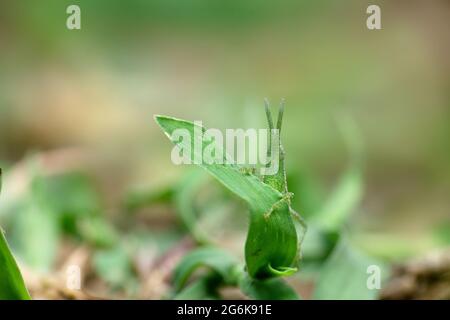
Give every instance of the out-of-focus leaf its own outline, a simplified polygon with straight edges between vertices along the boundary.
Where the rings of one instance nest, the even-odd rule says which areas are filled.
[[[198,228],[198,224],[197,222],[198,218],[194,202],[195,195],[199,187],[205,180],[205,175],[202,171],[194,170],[190,170],[183,178],[176,188],[176,191],[174,197],[177,213],[184,225],[197,242],[201,244],[208,242],[206,236],[203,231]]]
[[[288,177],[290,191],[294,193],[295,195],[292,200],[292,206],[299,209],[299,211],[304,219],[308,221],[311,218],[318,213],[325,199],[324,191],[318,178],[304,171],[301,171],[297,169],[297,170],[289,172]],[[308,228],[308,234],[309,232],[309,226]]]
[[[100,211],[100,205],[96,190],[94,188],[91,181],[82,173],[72,172],[53,176],[36,177],[34,183],[36,190],[33,192],[37,193],[43,203],[54,211],[63,230],[67,233],[78,235],[78,222],[83,219],[88,219],[94,216],[97,216]]]
[[[328,232],[338,232],[359,204],[362,198],[363,192],[363,177],[362,168],[363,146],[361,135],[354,122],[349,118],[342,118],[340,122],[340,128],[345,139],[350,156],[350,163],[349,167],[344,173],[329,199],[322,208],[313,218],[313,222]]]
[[[100,216],[93,216],[92,218],[86,219],[88,218],[82,219],[78,222],[79,235],[80,234],[83,240],[97,247],[110,247],[119,242],[119,236],[117,232],[113,227],[107,220]]]
[[[177,294],[174,297],[175,300],[216,300],[220,298],[217,290],[222,281],[221,276],[217,274],[213,273],[204,276],[196,280],[192,283],[188,285]]]
[[[242,172],[236,165],[226,164],[208,164],[202,161],[198,165],[206,170],[220,182],[235,194],[247,202],[250,207],[250,219],[249,230],[245,248],[245,254],[247,269],[251,276],[257,278],[265,278],[290,274],[293,270],[292,266],[297,264],[298,252],[299,251],[297,233],[288,203],[280,192],[262,181],[253,174]],[[156,116],[155,120],[174,144],[183,149],[188,149],[192,151],[190,155],[191,160],[201,159],[205,148],[216,142],[203,139],[203,134],[207,129],[187,121],[163,116]],[[177,132],[187,133],[190,139],[179,139],[173,134]],[[224,153],[222,162],[226,163]],[[195,144],[202,148],[194,148]]]
[[[99,277],[114,288],[120,288],[125,287],[133,283],[133,279],[134,279],[131,259],[125,249],[121,247],[105,250],[100,250],[95,253],[93,259],[93,266]]]
[[[44,177],[36,176],[32,181],[30,189],[14,216],[12,221],[11,230],[11,242],[18,255],[28,266],[40,271],[47,272],[52,268],[55,259],[60,237],[61,230],[59,217],[52,204],[48,201]]]
[[[173,185],[168,187],[156,190],[142,191],[136,191],[132,192],[126,197],[124,205],[127,210],[131,212],[138,210],[138,209],[152,205],[156,203],[170,203],[172,200],[175,193]]]
[[[70,172],[62,174],[38,178],[38,182],[40,183],[41,192],[46,201],[58,211],[65,214],[84,215],[90,214],[99,210],[100,205],[96,190],[94,188],[92,183],[84,174],[76,172]]]
[[[206,177],[205,173],[199,170],[194,170],[189,171],[183,176],[179,182],[169,187],[158,190],[143,191],[131,193],[126,199],[125,206],[129,211],[134,211],[138,209],[158,203],[166,203],[175,204],[176,212],[183,225],[187,230],[199,244],[203,244],[207,242],[206,237],[198,227],[197,218],[197,212],[194,201],[198,189],[204,181]]]
[[[88,184],[80,174],[68,174],[46,177],[37,174],[32,180],[30,189],[18,208],[13,218],[11,228],[11,242],[19,257],[29,266],[45,272],[50,270],[55,260],[61,234],[67,225],[64,218],[69,216],[72,224],[83,218],[89,217],[98,207],[93,192]]]
[[[12,244],[18,255],[26,265],[40,271],[48,272],[53,265],[56,255],[60,235],[58,221],[55,213],[43,203],[37,200],[31,195],[24,205],[14,218],[11,228],[12,239],[11,237]]]
[[[95,245],[110,245],[114,239],[114,228],[99,215],[99,201],[90,181],[84,175],[75,172],[48,176],[35,175],[31,183],[31,187],[24,198],[15,210],[15,214],[11,218],[11,242],[17,253],[23,260],[28,265],[42,271],[49,271],[55,258],[61,234],[65,233],[78,237]]]
[[[100,214],[100,201],[91,181],[83,174],[76,172],[71,172],[52,176],[36,177],[33,182],[33,196],[42,207],[43,204],[48,212],[53,212],[52,217],[58,231],[74,236],[95,246],[104,247],[111,246],[115,244],[118,238],[117,232],[111,223]]]
[[[380,277],[383,278],[387,276],[382,262],[376,260],[364,254],[357,249],[342,235],[340,240],[336,246],[333,252],[322,268],[316,287],[314,294],[314,299],[333,299],[342,300],[351,299],[366,300],[375,299],[378,294],[378,290],[369,288],[368,284],[368,280],[371,275],[369,272],[369,266],[374,266],[380,270]]]
[[[313,217],[313,222],[322,228],[327,231],[334,232],[338,231],[350,215],[352,214],[362,198],[362,179],[360,170],[352,168],[345,173],[330,198],[325,205],[317,215]]]
[[[193,272],[200,267],[207,267],[217,274],[221,276],[223,283],[233,283],[237,282],[237,278],[239,271],[239,264],[235,257],[223,250],[215,247],[202,247],[191,252],[182,259],[173,272],[173,279],[175,291],[180,291],[184,286]]]
[[[302,244],[302,263],[306,263],[312,261],[322,261],[329,253],[333,244],[329,240],[326,236],[326,234],[313,223],[308,223],[308,231],[305,236],[304,240]]]
[[[240,288],[244,294],[253,299],[262,300],[298,300],[299,298],[298,294],[283,280],[278,278],[262,280],[252,279],[244,275],[239,284]]]
[[[0,226],[0,300],[29,300],[30,298],[29,294],[25,286],[22,276],[14,258],[10,250],[3,233],[3,232]],[[1,190],[1,177],[2,173],[0,168],[0,192]]]

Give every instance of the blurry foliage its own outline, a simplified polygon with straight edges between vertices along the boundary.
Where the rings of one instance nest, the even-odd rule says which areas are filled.
[[[338,184],[330,196],[324,197],[314,180],[294,180],[294,182],[303,182],[293,186],[294,190],[306,190],[301,196],[311,197],[311,202],[304,198],[309,210],[307,217],[309,228],[302,248],[303,252],[301,266],[307,270],[316,270],[310,275],[319,279],[314,297],[320,299],[372,299],[377,297],[377,291],[366,288],[367,267],[373,264],[382,267],[382,262],[363,254],[348,241],[345,225],[351,215],[359,206],[362,195],[362,144],[358,130],[350,120],[341,121],[342,132],[347,144],[351,159],[348,169],[342,176]],[[289,293],[291,289],[279,280],[263,281],[251,279],[239,270],[239,264],[226,253],[217,248],[204,247],[190,253],[179,263],[174,273],[175,290],[180,291],[180,285],[185,283],[192,272],[200,266],[207,266],[211,271],[200,277],[177,295],[188,299],[191,294],[193,298],[219,298],[216,288],[226,285],[239,286],[243,292],[252,298],[280,298],[285,299],[298,297],[293,293]],[[166,191],[159,193],[166,195],[170,194],[180,219],[200,245],[204,243],[204,239],[214,239],[215,235],[211,230],[209,236],[199,236],[198,225],[199,216],[194,204],[195,194],[199,192],[199,186],[204,180],[204,175],[191,171],[181,179],[181,188],[175,188],[170,192]],[[156,201],[168,199],[157,196],[141,196],[137,193],[131,195],[129,199],[146,199],[146,201],[140,201],[139,205],[144,206],[152,205]],[[137,208],[136,201],[131,201],[133,210]],[[383,270],[383,276],[387,277],[387,270]]]
[[[21,196],[7,200],[1,217],[2,225],[8,230],[14,252],[28,266],[36,270],[48,272],[54,269],[59,249],[64,238],[89,245],[92,251],[92,267],[97,277],[106,283],[111,292],[123,292],[129,297],[137,296],[142,285],[135,265],[137,252],[143,248],[156,248],[156,257],[164,254],[180,240],[184,233],[190,234],[199,247],[185,255],[173,272],[171,295],[165,296],[177,299],[218,299],[222,297],[220,289],[227,286],[238,287],[246,297],[257,299],[299,299],[298,295],[285,281],[278,279],[261,280],[249,278],[244,271],[240,257],[227,252],[243,246],[243,240],[239,235],[245,232],[244,204],[223,187],[216,187],[203,171],[189,169],[177,182],[162,188],[130,192],[124,199],[123,213],[116,221],[106,216],[102,202],[92,180],[84,173],[73,171],[47,175],[39,174],[39,168],[31,158],[25,172],[31,177],[29,186]],[[346,141],[350,158],[348,167],[339,178],[335,188],[326,193],[319,178],[311,174],[296,174],[289,187],[297,192],[293,202],[298,204],[307,219],[308,231],[302,246],[302,258],[297,279],[316,281],[316,287],[312,297],[319,299],[372,299],[377,297],[378,291],[369,289],[364,285],[368,275],[366,271],[369,264],[381,267],[384,280],[389,274],[384,262],[362,250],[360,243],[356,244],[349,223],[351,215],[359,208],[362,195],[362,144],[354,138],[360,135],[350,122],[344,121],[343,137]],[[130,224],[140,210],[153,207],[161,203],[169,210],[175,211],[179,224],[185,229],[155,230]],[[449,227],[443,223],[430,234],[440,243],[448,243]],[[381,243],[379,250],[373,250],[379,256],[398,256],[402,251],[394,253],[395,247]],[[118,229],[117,222],[129,221]]]
[[[344,300],[353,299],[361,300],[376,299],[379,293],[377,289],[367,287],[367,281],[369,275],[367,271],[369,266],[376,266],[381,270],[379,275],[386,279],[388,270],[383,268],[383,263],[362,253],[353,246],[343,235],[331,254],[323,266],[318,279],[313,297],[315,299],[322,299],[331,300],[337,299]]]
[[[76,240],[84,242],[96,247],[109,247],[117,243],[118,238],[115,230],[102,214],[99,200],[90,180],[82,174],[76,172],[49,176],[42,176],[38,174],[34,174],[29,188],[22,198],[18,199],[16,204],[12,205],[13,210],[7,216],[8,224],[12,234],[12,247],[26,264],[41,271],[50,271],[54,264],[59,244],[63,236],[69,236]]]
[[[125,289],[127,294],[132,296],[136,293],[137,285],[138,285],[134,269],[132,263],[132,256],[121,246],[117,246],[119,247],[104,250],[100,250],[95,253],[93,260],[93,265],[96,272],[103,280],[110,285],[112,290]]]
[[[205,246],[192,251],[182,259],[173,272],[173,280],[175,292],[179,292],[184,287],[192,273],[201,267],[206,267],[211,270],[216,276],[214,280],[215,281],[220,278],[221,282],[216,284],[229,285],[237,284],[239,273],[239,265],[237,259],[232,255],[227,252],[220,249],[221,248]]]
[[[59,252],[68,239],[77,245],[88,245],[93,254],[92,265],[97,276],[113,291],[124,290],[133,297],[139,285],[134,263],[136,251],[150,248],[156,252],[151,258],[156,260],[174,248],[187,233],[201,246],[208,245],[229,250],[238,257],[246,227],[245,205],[198,170],[186,171],[163,188],[161,181],[170,181],[168,161],[159,136],[147,139],[149,126],[151,114],[161,110],[201,117],[220,125],[234,118],[239,125],[247,123],[246,113],[261,93],[287,97],[290,104],[299,106],[289,112],[290,119],[285,127],[289,186],[295,196],[291,203],[306,219],[309,226],[303,246],[303,256],[298,279],[318,282],[315,298],[374,298],[375,292],[360,287],[366,264],[403,259],[450,243],[447,194],[449,185],[448,64],[448,4],[441,2],[427,4],[427,11],[415,0],[406,11],[403,5],[385,3],[387,32],[367,34],[361,16],[365,4],[360,2],[299,1],[289,0],[266,3],[255,1],[219,1],[131,0],[124,6],[122,0],[76,1],[82,8],[82,32],[68,32],[65,27],[65,8],[74,1],[48,0],[44,1],[10,1],[0,3],[0,166],[13,170],[16,162],[34,149],[42,150],[74,144],[92,143],[100,160],[123,164],[119,168],[128,179],[125,185],[150,180],[153,187],[128,195],[116,218],[109,216],[96,184],[87,173],[71,172],[48,175],[31,166],[29,187],[17,198],[0,197],[0,223],[18,261],[36,271],[52,273],[59,262]],[[355,133],[345,134],[350,156],[349,165],[337,179],[331,178],[339,169],[345,155],[331,122],[333,112],[350,109],[366,139],[364,162],[353,153]],[[191,274],[176,298],[220,298],[219,287],[229,282],[211,262]],[[1,265],[0,284],[6,283],[5,276],[13,279],[11,288],[0,287],[0,297],[28,298],[2,233],[0,261],[9,266]],[[276,289],[276,296],[297,297],[278,279],[249,284],[250,278],[233,280],[249,298],[271,298]],[[146,218],[158,219],[176,213],[176,221],[162,227],[144,223],[138,213],[142,209]],[[117,180],[117,168],[112,165],[98,170]],[[402,235],[395,227],[421,225],[420,235],[407,229]],[[357,228],[353,227],[352,212],[366,220]],[[149,151],[132,151],[131,140],[139,150],[147,150],[141,143],[153,143]],[[363,193],[368,201],[361,207]],[[114,114],[122,126],[115,126]],[[344,130],[353,130],[348,122]],[[417,13],[425,15],[418,22]]]
[[[72,172],[48,175],[42,175],[38,173],[41,169],[35,165],[34,161],[30,161],[25,173],[31,176],[30,185],[21,196],[10,200],[3,217],[2,224],[10,233],[13,250],[24,264],[33,270],[48,273],[55,269],[58,253],[62,248],[64,238],[71,239],[76,243],[88,245],[94,250],[93,261],[93,266],[97,274],[101,278],[113,288],[129,288],[136,280],[131,268],[132,258],[121,249],[128,241],[120,240],[119,231],[104,215],[100,199],[92,181],[85,174],[78,172]]]

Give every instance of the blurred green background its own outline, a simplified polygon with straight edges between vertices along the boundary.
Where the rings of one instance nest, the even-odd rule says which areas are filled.
[[[369,31],[366,27],[366,7],[374,1],[242,1],[110,0],[84,1],[3,1],[0,5],[0,163],[5,173],[0,220],[8,232],[15,236],[13,216],[27,191],[26,176],[45,172],[56,173],[77,171],[75,175],[55,183],[49,194],[58,201],[72,199],[77,212],[94,211],[121,230],[143,229],[145,234],[159,234],[158,238],[170,237],[177,222],[172,213],[158,207],[143,215],[144,227],[126,215],[121,208],[124,197],[132,189],[160,190],[176,182],[189,168],[174,166],[170,160],[171,145],[153,121],[153,114],[163,114],[191,120],[202,120],[206,127],[229,128],[264,127],[263,97],[268,97],[274,105],[282,98],[287,99],[283,138],[287,156],[288,173],[295,193],[295,208],[306,216],[322,203],[348,164],[350,155],[337,122],[342,115],[352,118],[363,142],[364,164],[364,194],[349,224],[356,243],[372,254],[392,260],[416,255],[450,243],[450,89],[450,3],[446,1],[376,1],[382,12],[382,30]],[[66,30],[66,7],[77,3],[81,8],[82,30]],[[82,245],[107,226],[103,226],[91,232],[84,230],[78,240]],[[64,218],[65,230],[72,230],[80,217]],[[99,260],[98,267],[120,256],[110,252],[108,257]],[[20,255],[27,240],[13,241]],[[28,235],[36,233],[37,224],[29,224]],[[122,269],[112,279],[128,276]],[[39,182],[33,181],[33,188],[40,190]],[[38,260],[47,258],[32,254]]]

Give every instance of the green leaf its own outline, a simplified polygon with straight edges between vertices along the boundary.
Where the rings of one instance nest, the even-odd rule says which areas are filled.
[[[89,216],[96,212],[100,211],[100,200],[91,180],[83,174],[78,172],[68,172],[68,173],[46,176],[35,176],[34,183],[36,191],[42,199],[45,202],[66,219],[76,219],[82,216]]]
[[[239,270],[239,264],[235,257],[225,251],[215,247],[202,247],[191,252],[182,259],[173,272],[173,279],[175,291],[179,292],[185,285],[192,273],[201,267],[206,267],[212,270],[216,274],[220,276],[223,282],[228,284],[236,282],[237,277]]]
[[[317,262],[321,263],[331,251],[335,243],[328,238],[326,233],[321,229],[313,223],[308,223],[308,231],[305,236],[304,240],[302,244],[302,258],[304,263],[311,262]]]
[[[17,255],[26,265],[43,272],[48,272],[51,268],[55,260],[60,237],[60,225],[57,212],[54,209],[45,199],[42,187],[43,180],[40,178],[35,178],[28,193],[14,217],[11,223],[11,244]]]
[[[77,224],[78,232],[83,240],[92,245],[96,247],[108,248],[118,244],[119,240],[119,235],[117,231],[109,221],[102,216],[96,215],[89,218],[80,219]]]
[[[352,168],[345,172],[338,185],[329,199],[319,213],[315,216],[314,216],[312,221],[317,224],[321,228],[330,232],[337,232],[347,220],[349,216],[353,213],[355,209],[359,204],[362,197],[362,174],[358,168]]]
[[[96,251],[93,257],[93,266],[98,276],[111,286],[115,288],[125,287],[132,284],[134,279],[132,262],[130,257],[124,248],[120,246],[116,248]]]
[[[198,165],[206,170],[235,194],[243,199],[253,208],[263,212],[269,210],[273,204],[280,200],[282,196],[281,193],[268,185],[261,182],[256,176],[249,174],[245,174],[240,171],[238,166],[231,164],[213,164],[199,163]],[[162,116],[157,116],[154,118],[172,142],[185,149],[189,148],[192,150],[191,159],[193,162],[196,157],[201,158],[203,153],[204,148],[212,142],[207,141],[203,139],[202,135],[198,136],[194,135],[194,130],[198,130],[203,134],[206,129],[188,121]],[[191,137],[191,141],[187,141],[183,138],[175,142],[171,135],[177,130],[187,130]],[[202,148],[193,148],[194,144],[202,145]]]
[[[324,206],[313,218],[313,222],[328,232],[338,232],[360,203],[363,193],[363,172],[362,168],[363,156],[363,144],[360,132],[352,119],[348,117],[340,118],[340,128],[348,149],[350,156],[350,164],[340,179],[331,196]]]
[[[242,172],[236,165],[228,164],[209,164],[202,162],[197,164],[204,169],[235,194],[247,202],[250,208],[250,224],[245,249],[245,256],[248,273],[254,278],[265,278],[290,274],[290,268],[297,264],[299,247],[296,229],[290,212],[289,199],[282,195],[281,192],[268,185],[252,174]],[[201,159],[205,147],[216,142],[203,139],[203,134],[194,134],[198,132],[203,133],[206,129],[188,121],[162,116],[156,116],[155,120],[173,143],[183,150],[193,150],[189,155],[194,164],[196,159]],[[191,139],[175,139],[174,134],[175,130],[183,130],[188,133]],[[194,148],[195,144],[202,148]]]
[[[200,186],[205,180],[205,175],[202,171],[192,170],[186,174],[176,188],[176,191],[174,195],[174,200],[178,216],[186,228],[189,232],[199,244],[204,244],[208,242],[207,237],[203,231],[198,228],[197,219],[197,213],[193,201],[194,197]]]
[[[368,266],[375,266],[380,268],[382,278],[386,277],[384,266],[381,262],[368,256],[361,252],[353,246],[349,242],[345,237],[341,236],[340,240],[332,253],[321,270],[314,294],[314,299],[329,299],[344,300],[351,299],[366,300],[375,299],[378,294],[378,290],[369,288],[367,284],[368,280],[371,275],[368,271]]]
[[[3,233],[2,229],[0,227],[0,300],[27,300],[31,299],[27,290],[24,283],[23,279],[16,262],[10,250]],[[0,168],[0,190],[1,188],[1,175],[2,173]]]
[[[85,221],[89,224],[92,219],[100,220],[100,200],[91,180],[82,173],[74,172],[48,176],[36,176],[33,182],[33,192],[40,202],[47,208],[46,210],[54,213],[53,219],[55,220],[61,232],[84,239],[83,230],[79,230],[80,222]]]
[[[193,200],[199,188],[205,180],[206,175],[204,172],[196,170],[191,170],[182,177],[180,182],[165,188],[157,190],[135,191],[128,195],[125,202],[125,207],[128,211],[132,212],[141,208],[157,203],[175,204],[177,214],[183,225],[187,230],[199,244],[203,244],[207,242],[207,236],[198,228],[197,219],[197,212]]]
[[[239,284],[242,291],[247,296],[252,299],[263,300],[297,300],[300,298],[297,294],[284,280],[275,278],[276,279],[270,279],[262,280],[252,279],[246,276],[242,278]]]
[[[325,194],[323,187],[319,178],[308,171],[295,168],[294,171],[290,171],[288,174],[288,178],[290,190],[296,195],[292,200],[292,205],[299,209],[305,219],[308,220],[315,214],[319,212],[325,200]],[[308,233],[310,231],[308,225]]]
[[[216,300],[220,298],[217,290],[222,281],[221,277],[215,273],[211,273],[200,278],[195,281],[187,286],[177,294],[175,295],[174,300]]]
[[[3,233],[0,228],[0,296],[0,300],[27,300],[31,299],[25,286],[23,279],[16,263],[11,253]]]
[[[130,192],[127,196],[124,202],[124,206],[126,210],[132,213],[137,210],[157,203],[170,203],[173,199],[174,193],[174,189],[172,186],[168,186],[168,187],[156,190],[136,191]]]

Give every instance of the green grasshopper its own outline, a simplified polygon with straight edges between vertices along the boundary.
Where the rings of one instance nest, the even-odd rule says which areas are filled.
[[[245,255],[246,269],[250,277],[254,279],[264,279],[281,276],[286,276],[296,272],[300,256],[300,249],[306,229],[306,225],[302,218],[291,207],[291,199],[293,194],[288,191],[285,169],[285,154],[280,139],[279,134],[281,127],[284,109],[284,100],[279,110],[276,128],[274,125],[267,100],[266,101],[266,113],[270,130],[267,157],[268,163],[261,168],[263,176],[254,173],[255,168],[240,168],[233,164],[219,163],[198,163],[198,165],[207,171],[227,188],[246,202],[249,208],[249,216],[248,231],[245,246]],[[191,139],[172,140],[175,130],[181,129],[186,130],[191,136],[195,136],[195,130],[207,130],[194,123],[184,120],[163,116],[155,116],[156,121],[171,140],[181,148],[191,147]],[[298,223],[302,226],[302,234],[299,238]],[[204,149],[205,141],[199,141]]]
[[[277,166],[278,170],[269,174],[263,171],[263,175],[256,175],[262,182],[281,194],[280,198],[263,212],[250,211],[250,225],[246,245],[246,260],[249,274],[253,277],[260,278],[289,275],[298,269],[290,264],[297,265],[301,257],[301,247],[307,228],[305,221],[291,206],[292,193],[288,191],[285,166],[285,153],[281,142],[280,135],[284,111],[284,100],[282,100],[279,110],[277,122],[275,127],[269,107],[269,102],[265,99],[265,110],[269,128],[269,139],[265,169],[274,167],[273,161],[278,161]],[[302,228],[301,236],[292,228],[297,229],[292,221],[298,222]],[[293,237],[297,243],[294,254]]]
[[[277,146],[279,154],[278,160],[279,162],[278,171],[273,175],[264,175],[262,179],[264,183],[269,185],[284,195],[278,202],[273,205],[271,210],[264,215],[268,218],[272,212],[280,207],[282,203],[287,203],[289,210],[294,219],[299,222],[303,229],[302,236],[300,240],[300,244],[302,243],[307,230],[307,224],[300,214],[291,208],[291,200],[294,194],[288,191],[285,163],[285,153],[284,148],[281,142],[281,130],[285,104],[285,99],[282,99],[280,104],[276,126],[275,128],[270,109],[270,105],[268,99],[265,99],[265,111],[269,128],[269,137],[268,141],[269,145],[267,151],[267,158],[271,160],[265,165],[270,167],[270,161],[276,161],[277,159],[274,159],[272,144],[273,142],[277,143]],[[274,138],[274,134],[277,136]]]

